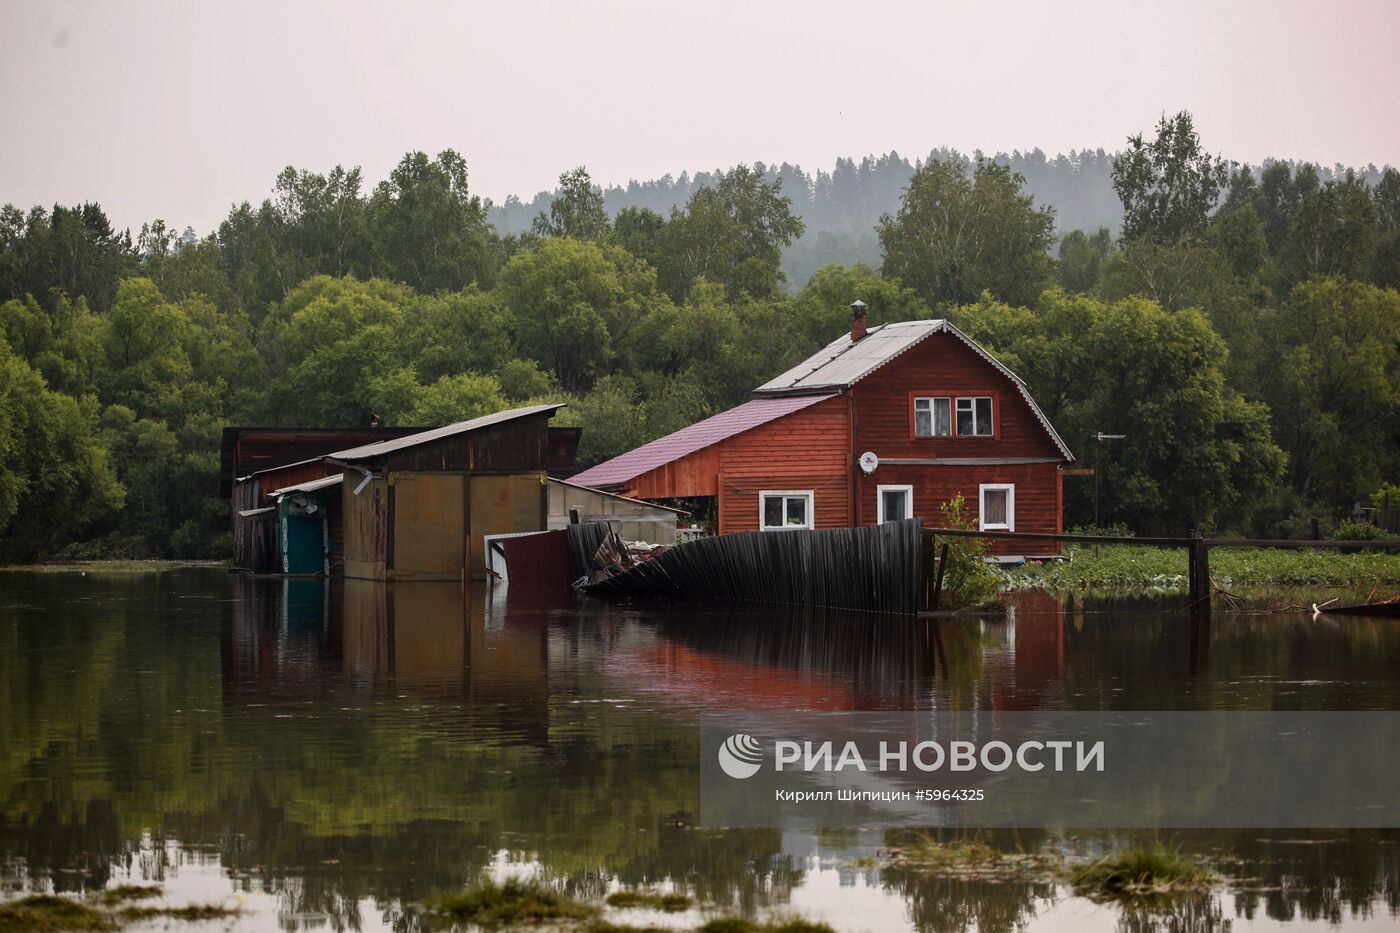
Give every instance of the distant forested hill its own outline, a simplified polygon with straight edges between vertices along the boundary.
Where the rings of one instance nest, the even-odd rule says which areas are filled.
[[[792,199],[792,211],[806,223],[806,234],[784,251],[782,266],[790,290],[802,287],[819,267],[832,262],[880,264],[881,257],[874,227],[883,213],[895,213],[908,181],[919,166],[931,161],[955,161],[968,166],[987,155],[979,151],[969,155],[945,147],[933,150],[926,157],[912,161],[896,152],[838,159],[833,169],[808,172],[801,165],[753,163],[756,170],[767,178],[781,180],[783,194]],[[1049,156],[1038,148],[1026,152],[996,153],[991,160],[1011,167],[1026,178],[1025,190],[1039,203],[1055,208],[1057,234],[1107,227],[1115,237],[1121,232],[1122,208],[1111,181],[1113,155],[1100,148]],[[646,208],[667,216],[673,208],[683,207],[696,190],[714,186],[725,171],[718,169],[610,186],[603,189],[605,207],[612,218],[625,208]],[[527,232],[538,212],[547,212],[558,191],[540,191],[529,202],[513,195],[491,209],[490,220],[502,235]],[[1346,166],[1318,169],[1323,182],[1344,176]],[[1374,165],[1356,172],[1372,185],[1381,175]]]

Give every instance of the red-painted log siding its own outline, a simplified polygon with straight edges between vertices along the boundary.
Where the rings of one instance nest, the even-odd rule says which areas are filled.
[[[838,396],[730,438],[718,445],[720,533],[759,530],[759,492],[764,491],[813,491],[815,528],[847,527],[851,524],[850,511],[851,462],[847,399]]]
[[[1062,456],[1012,382],[952,334],[935,334],[854,385],[850,391],[855,403],[857,454],[871,449],[882,459],[920,457],[999,457]],[[913,438],[912,397],[918,395],[994,395],[994,438]]]
[[[622,494],[635,498],[647,499],[714,496],[719,495],[718,480],[718,445],[713,445],[638,476],[627,485]]]
[[[965,515],[975,523],[978,517],[980,484],[1010,484],[1015,486],[1014,522],[1016,531],[1054,533],[1062,532],[1059,508],[1059,486],[1061,479],[1054,463],[989,466],[880,465],[873,476],[862,476],[859,483],[861,524],[873,524],[877,516],[877,487],[881,485],[911,485],[914,493],[914,514],[928,525],[943,525],[941,505],[961,493],[965,501]],[[1012,555],[1055,553],[1051,541],[993,541],[992,553]]]
[[[721,533],[758,529],[758,493],[767,490],[812,490],[814,494],[814,517],[817,528],[850,526],[850,441],[846,399],[838,396],[734,436],[643,475],[628,485],[625,494],[640,498],[659,498],[718,495]]]

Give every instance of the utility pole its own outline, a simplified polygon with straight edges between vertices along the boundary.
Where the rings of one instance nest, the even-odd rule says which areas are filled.
[[[1094,448],[1094,518],[1095,534],[1102,534],[1100,522],[1099,499],[1099,490],[1100,484],[1099,471],[1100,449],[1102,441],[1124,439],[1127,435],[1098,432],[1094,436],[1095,443]],[[1095,549],[1095,557],[1099,557],[1099,546],[1096,542]]]

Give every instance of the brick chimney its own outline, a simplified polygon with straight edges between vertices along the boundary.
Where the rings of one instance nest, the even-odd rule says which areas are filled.
[[[867,333],[867,315],[865,303],[858,299],[851,304],[852,313],[851,324],[851,339],[853,343],[860,341]]]

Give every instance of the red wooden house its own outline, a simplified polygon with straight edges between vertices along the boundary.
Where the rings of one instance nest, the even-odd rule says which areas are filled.
[[[755,399],[579,473],[571,481],[643,499],[716,497],[719,532],[860,526],[916,516],[935,526],[942,521],[941,504],[960,494],[981,529],[1061,533],[1063,469],[1073,456],[1018,377],[945,319],[891,323],[867,329],[863,306],[857,306],[851,331],[805,361],[757,388]],[[1053,548],[1000,540],[992,550],[1001,555],[1053,552]]]

